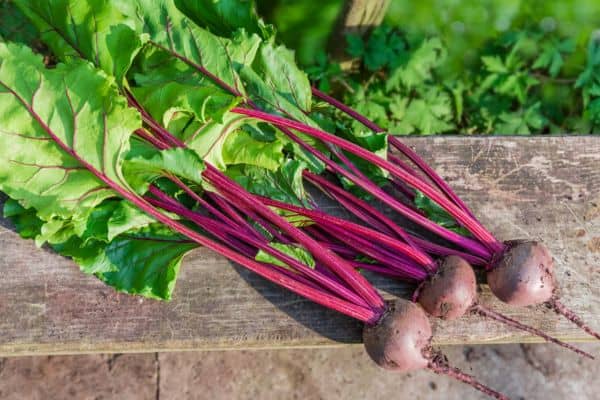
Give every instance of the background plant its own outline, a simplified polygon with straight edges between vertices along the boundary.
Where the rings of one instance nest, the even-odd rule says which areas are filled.
[[[561,2],[486,0],[475,4],[459,1],[426,0],[418,3],[393,1],[386,15],[386,23],[373,31],[368,38],[348,37],[346,51],[357,58],[357,69],[344,73],[336,63],[328,58],[323,50],[342,2],[333,0],[319,2],[320,10],[315,10],[315,3],[306,1],[264,0],[259,2],[262,14],[277,25],[280,39],[297,50],[299,60],[307,66],[313,80],[325,91],[334,90],[337,95],[385,128],[396,134],[429,134],[448,133],[471,134],[508,134],[595,133],[599,131],[598,72],[598,24],[600,17],[600,6],[593,1]],[[311,15],[311,24],[306,23],[305,15]]]

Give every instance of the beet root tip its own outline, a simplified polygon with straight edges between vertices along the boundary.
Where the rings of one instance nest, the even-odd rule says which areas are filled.
[[[428,355],[432,334],[431,326],[426,315],[418,305],[410,301],[398,299],[375,325],[365,327],[363,331],[363,338],[366,351],[376,364],[385,369],[401,372],[405,372],[428,367],[429,360]]]
[[[522,241],[514,244],[510,244],[500,260],[487,274],[488,285],[495,296],[505,303],[516,306],[526,306],[544,303],[552,298],[555,288],[555,283],[553,267],[553,259],[549,251],[543,244],[533,241]]]
[[[442,319],[451,320],[459,318],[465,314],[472,306],[475,303],[477,295],[477,286],[475,274],[470,264],[460,257],[454,256],[447,256],[442,262],[435,275],[423,284],[419,290],[418,298],[418,302],[428,314]]]

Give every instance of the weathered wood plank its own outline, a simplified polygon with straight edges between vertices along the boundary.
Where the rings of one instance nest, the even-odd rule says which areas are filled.
[[[232,265],[220,257],[206,250],[198,250],[186,258],[173,302],[162,303],[116,293],[95,279],[80,272],[72,262],[45,249],[37,249],[32,242],[20,239],[5,220],[0,222],[0,355],[55,353],[102,352],[318,346],[360,342],[360,324],[310,303]],[[558,274],[564,293],[564,301],[600,330],[600,137],[569,137],[505,138],[444,138],[410,139],[410,143],[445,176],[491,230],[503,239],[521,237],[542,238],[556,257]],[[457,322],[436,324],[436,342],[440,344],[532,341],[537,340],[491,322],[472,317]],[[560,337],[576,341],[590,340],[576,328],[543,309],[509,309],[494,301],[484,288],[482,297],[484,303]],[[389,296],[407,292],[405,288],[394,282],[378,279],[375,284]]]

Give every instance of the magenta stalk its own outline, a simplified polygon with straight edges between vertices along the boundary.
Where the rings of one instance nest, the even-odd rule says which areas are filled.
[[[490,249],[485,252],[489,255],[489,251],[495,252],[500,250],[502,245],[476,220],[472,218],[442,195],[434,188],[397,166],[353,143],[326,132],[283,117],[276,116],[260,111],[234,107],[232,112],[248,116],[283,127],[294,129],[327,143],[333,144],[362,158],[400,178],[413,188],[419,190],[441,206],[485,245]],[[433,229],[443,232],[441,236],[471,250],[481,254],[480,244],[446,229],[442,230],[436,225]],[[415,213],[407,207],[403,205],[404,214],[418,223],[431,225],[430,221]],[[368,184],[370,191],[379,189],[375,184]],[[356,176],[350,175],[356,181],[361,181]],[[388,196],[382,190],[382,197]],[[313,151],[318,152],[314,147]],[[310,147],[305,144],[305,148]]]

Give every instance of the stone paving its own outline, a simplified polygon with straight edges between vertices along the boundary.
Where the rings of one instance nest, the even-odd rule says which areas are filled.
[[[426,371],[403,375],[377,370],[367,358],[360,346],[331,349],[318,349],[130,354],[0,358],[0,400],[80,399],[99,400],[117,399],[134,400],[166,400],[209,399],[213,400],[250,399],[354,400],[363,399],[428,400],[469,400],[486,398],[464,385]],[[588,361],[550,345],[449,346],[443,349],[454,364],[478,376],[481,380],[515,399],[547,400],[572,399],[600,399],[600,362]],[[596,354],[600,354],[600,344],[589,344],[581,346]]]

